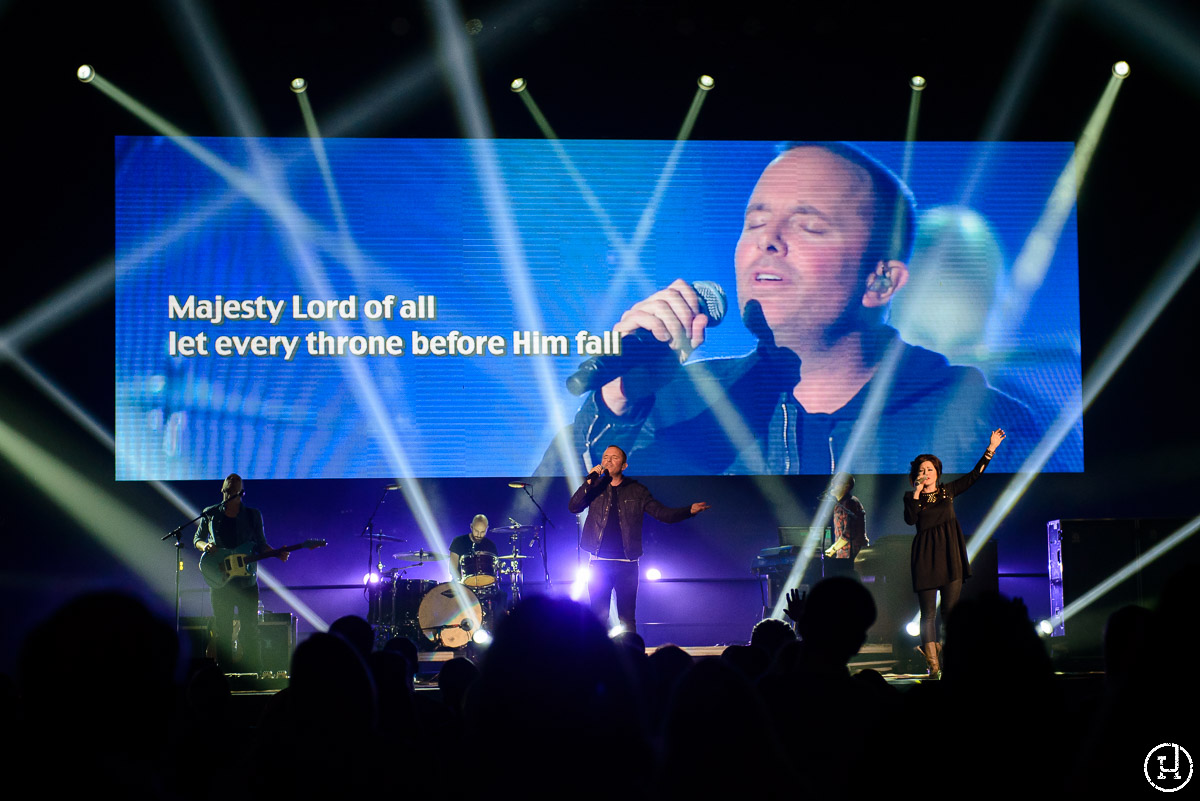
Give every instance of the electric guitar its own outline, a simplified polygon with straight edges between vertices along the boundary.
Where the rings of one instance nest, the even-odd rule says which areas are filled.
[[[215,548],[202,554],[199,565],[203,577],[210,588],[217,589],[224,587],[232,578],[256,576],[257,569],[256,562],[268,558],[303,548],[314,549],[328,545],[324,539],[309,539],[304,542],[270,550],[259,554],[250,555],[255,545],[253,541],[246,542],[234,549]]]

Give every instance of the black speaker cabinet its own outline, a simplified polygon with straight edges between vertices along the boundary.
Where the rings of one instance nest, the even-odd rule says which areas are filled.
[[[1132,567],[1130,576],[1112,586],[1052,630],[1051,645],[1056,664],[1062,668],[1078,670],[1103,668],[1103,634],[1106,621],[1113,612],[1127,605],[1153,608],[1160,590],[1172,571],[1184,562],[1200,558],[1200,548],[1195,537],[1185,540],[1167,555],[1150,563],[1141,562],[1148,552],[1188,522],[1182,519],[1064,519],[1050,521],[1047,526],[1049,586],[1052,615],[1056,615],[1127,567]]]
[[[260,645],[263,670],[276,672],[290,670],[290,656],[296,645],[298,621],[291,613],[268,613],[263,614],[260,626]],[[210,641],[211,617],[186,616],[180,618],[180,636],[188,645],[191,658],[214,657]]]
[[[269,613],[264,613],[260,629],[262,665],[264,670],[276,672],[290,670],[290,656],[296,646],[298,619],[289,613]]]
[[[189,656],[193,659],[212,658],[213,654],[210,651],[210,630],[212,618],[207,616],[181,616],[179,637],[187,645]]]

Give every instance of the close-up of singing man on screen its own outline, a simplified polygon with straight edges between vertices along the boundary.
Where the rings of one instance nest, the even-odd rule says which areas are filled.
[[[911,192],[896,175],[858,147],[841,143],[791,143],[764,168],[747,203],[742,229],[734,251],[736,301],[742,322],[758,340],[755,350],[743,356],[684,362],[702,354],[711,310],[689,282],[677,280],[627,309],[613,328],[627,339],[637,331],[640,346],[626,373],[597,386],[587,395],[572,424],[559,434],[586,468],[609,446],[621,446],[644,474],[826,474],[840,461],[860,416],[863,428],[851,467],[862,473],[896,473],[906,471],[911,451],[932,449],[952,463],[975,460],[980,435],[1003,423],[1014,445],[999,470],[1016,470],[1039,436],[1029,408],[991,386],[976,367],[951,365],[941,354],[903,342],[887,321],[890,302],[909,282],[917,206]],[[566,472],[553,443],[537,471],[543,475]]]

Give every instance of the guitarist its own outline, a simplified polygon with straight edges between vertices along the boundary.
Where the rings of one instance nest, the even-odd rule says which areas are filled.
[[[241,621],[240,640],[243,655],[242,672],[259,672],[261,665],[257,611],[259,599],[259,590],[256,576],[234,577],[223,587],[210,589],[214,621],[213,625],[218,665],[223,671],[232,671],[233,620],[235,608]],[[207,508],[194,536],[194,544],[197,550],[204,553],[224,549],[235,549],[247,542],[255,543],[251,555],[273,550],[266,542],[261,512],[241,503],[244,493],[242,477],[232,472],[224,481],[221,489],[223,502]],[[282,561],[286,561],[289,555],[285,550],[277,556]]]

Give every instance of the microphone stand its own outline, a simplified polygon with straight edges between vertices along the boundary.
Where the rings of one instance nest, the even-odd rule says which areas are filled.
[[[527,484],[521,488],[537,508],[541,515],[540,533],[538,535],[543,563],[545,584],[548,592],[552,589],[552,583],[548,569],[547,524],[551,526],[557,527],[549,517],[530,491]]]
[[[198,521],[202,518],[210,516],[218,511],[220,504],[202,511],[196,516],[172,530],[162,537],[159,541],[165,541],[174,536],[176,549],[175,564],[175,629],[177,636],[180,630],[181,612],[181,589],[180,585],[183,568],[183,562],[181,553],[182,543],[182,533],[183,529]]]
[[[364,588],[364,595],[368,608],[367,621],[381,630],[383,616],[383,587],[374,588],[369,578],[378,570],[381,583],[384,567],[381,552],[387,538],[383,533],[376,534],[373,521],[389,491],[399,488],[398,484],[390,484],[385,487],[360,536],[367,536],[369,541],[368,556],[368,571]],[[371,599],[373,593],[378,596],[377,619],[374,623],[370,620]],[[392,618],[394,618],[395,597],[397,590],[397,581],[392,582]],[[392,537],[395,542],[405,542],[406,540]],[[392,619],[389,625],[394,626],[396,620]]]
[[[382,571],[383,566],[381,561],[376,569],[375,563],[376,541],[375,530],[373,525],[373,521],[388,492],[392,489],[392,485],[387,485],[384,489],[373,511],[365,525],[363,531],[359,536],[367,536],[369,540],[368,565],[368,584],[370,575],[377,569]],[[383,541],[381,538],[377,546],[381,550],[383,546]]]

